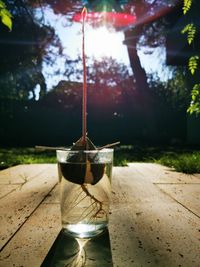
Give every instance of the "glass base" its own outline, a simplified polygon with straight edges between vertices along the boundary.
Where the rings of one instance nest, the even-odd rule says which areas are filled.
[[[91,238],[96,236],[104,232],[107,228],[107,224],[88,224],[80,223],[78,224],[71,224],[63,225],[63,230],[65,234],[68,234],[76,238]]]

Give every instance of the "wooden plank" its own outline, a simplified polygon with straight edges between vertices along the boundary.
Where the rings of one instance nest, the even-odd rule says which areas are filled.
[[[161,164],[149,163],[129,163],[128,165],[133,168],[132,169],[132,170],[137,171],[142,175],[143,175],[148,178],[151,182],[158,183],[200,183],[200,174],[196,174],[190,175],[174,171],[174,170],[165,166],[159,165]]]
[[[170,197],[160,191],[158,187],[153,184],[149,178],[150,173],[145,176],[139,172],[132,172],[133,166],[124,168],[118,167],[114,169],[112,202],[109,228],[110,232],[111,243],[114,266],[125,267],[129,266],[134,267],[142,266],[161,267],[190,266],[199,267],[200,257],[199,249],[200,241],[200,223],[199,218],[177,203]]]
[[[61,229],[60,208],[59,204],[41,204],[29,218],[26,222],[13,237],[11,240],[2,251],[0,255],[0,267],[11,267],[15,266],[32,267],[38,267],[40,266]]]
[[[28,180],[24,184],[8,195],[1,199],[0,204],[0,227],[1,231],[0,236],[0,248],[2,248],[9,240],[22,225],[37,207],[49,193],[56,184],[58,180],[57,175],[57,169],[55,164],[51,164],[53,165],[48,165],[48,168],[44,169],[36,178]]]
[[[194,187],[194,184],[169,184],[157,184],[158,187],[169,195],[181,204],[186,208],[190,210],[200,218],[200,184],[196,184]]]
[[[17,184],[26,182],[26,180],[30,179],[36,176],[40,173],[52,165],[50,164],[21,164],[23,165],[18,165],[4,170],[0,171],[0,184]]]
[[[43,202],[44,203],[49,203],[54,204],[52,203],[59,204],[60,202],[60,184],[58,183],[55,187],[46,197]]]
[[[19,186],[20,185],[14,185],[8,184],[10,185],[0,185],[0,200],[17,189]]]

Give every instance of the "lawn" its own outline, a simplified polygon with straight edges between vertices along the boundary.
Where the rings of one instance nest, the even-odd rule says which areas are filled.
[[[152,162],[159,163],[166,166],[171,167],[178,172],[182,172],[190,174],[196,173],[200,173],[200,150],[183,149],[179,149],[171,147],[166,148],[156,147],[143,147],[127,145],[128,146],[120,146],[115,148],[114,161],[114,166],[126,166],[128,162]],[[5,168],[19,164],[44,163],[56,163],[56,156],[55,151],[45,151],[37,150],[34,148],[5,148],[0,150],[0,169],[5,169]]]
[[[43,163],[56,163],[56,158],[55,151],[48,151],[46,152],[37,150],[34,148],[3,148],[5,149],[0,149],[0,169],[4,169],[8,167],[20,164]]]
[[[128,162],[152,162],[161,164],[170,167],[179,172],[188,173],[186,174],[200,173],[200,150],[181,148],[168,147],[163,148],[159,147],[144,147],[123,146],[116,148],[115,159],[115,165],[126,166]]]

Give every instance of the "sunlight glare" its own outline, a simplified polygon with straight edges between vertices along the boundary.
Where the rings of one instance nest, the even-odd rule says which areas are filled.
[[[127,53],[126,48],[122,43],[124,38],[123,33],[108,30],[106,27],[102,27],[95,29],[89,26],[88,26],[86,30],[85,42],[86,50],[86,54],[89,56],[94,56],[95,58],[99,58],[107,56],[107,57],[111,57],[116,58],[121,54],[121,56],[124,52],[125,56]]]

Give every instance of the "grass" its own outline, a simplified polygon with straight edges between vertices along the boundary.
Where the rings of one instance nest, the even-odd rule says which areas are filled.
[[[195,152],[191,153],[184,153],[180,155],[175,154],[162,156],[158,161],[160,164],[174,168],[176,171],[185,173],[190,174],[196,173],[200,173],[200,152]]]
[[[180,149],[174,148],[167,147],[169,148],[153,147],[122,146],[116,149],[115,156],[115,162],[114,160],[115,165],[126,166],[128,162],[152,162],[161,164],[172,168],[177,171],[189,174],[200,173],[200,150],[194,150],[182,148]]]
[[[127,162],[152,162],[159,163],[166,166],[170,167],[179,172],[182,172],[190,174],[196,173],[200,173],[200,150],[179,149],[175,148],[148,147],[144,147],[134,146],[134,147],[130,145],[126,146],[115,147],[114,164],[116,166],[127,166]],[[39,151],[32,148],[12,148],[10,149],[0,149],[0,169],[2,169],[19,164],[44,163],[56,163],[56,152],[46,151]]]
[[[55,152],[47,152],[35,150],[34,148],[10,148],[8,149],[0,149],[0,169],[4,169],[15,165],[22,164],[42,163],[56,163],[56,156]]]

